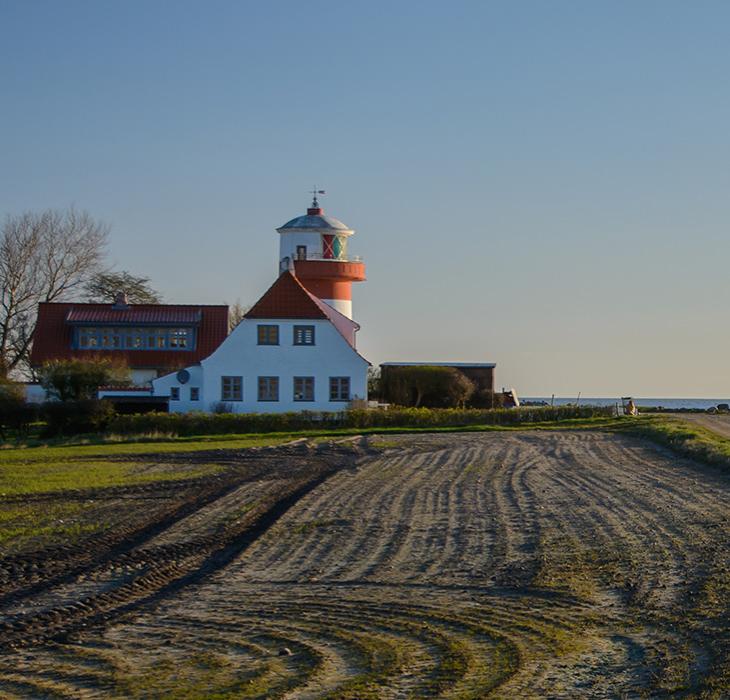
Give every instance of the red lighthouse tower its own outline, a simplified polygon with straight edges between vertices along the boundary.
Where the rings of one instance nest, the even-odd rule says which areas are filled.
[[[352,320],[351,283],[365,280],[365,263],[358,257],[348,256],[347,249],[348,240],[355,232],[339,220],[325,215],[317,200],[316,189],[312,204],[305,215],[292,219],[277,230],[280,235],[280,271],[293,267],[294,273],[307,290]]]

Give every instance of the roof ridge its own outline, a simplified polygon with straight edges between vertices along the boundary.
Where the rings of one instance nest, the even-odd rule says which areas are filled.
[[[138,307],[168,307],[172,306],[177,307],[200,308],[228,308],[230,304],[179,304],[175,303],[143,304],[128,303],[125,308]],[[55,302],[43,301],[38,303],[39,305],[50,306],[90,306],[101,307],[110,309],[114,309],[114,302],[85,302],[67,301]]]

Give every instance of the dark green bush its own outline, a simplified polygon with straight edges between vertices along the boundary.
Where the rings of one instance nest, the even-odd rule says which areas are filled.
[[[67,436],[88,433],[96,433],[105,431],[116,414],[112,404],[106,400],[88,399],[74,401],[51,401],[43,404],[42,415],[46,422],[44,436]]]
[[[475,385],[463,373],[452,367],[419,365],[415,366],[389,367],[381,375],[379,381],[380,396],[382,400],[404,406],[422,407],[463,407],[475,392]]]
[[[356,429],[377,428],[432,428],[477,425],[516,425],[527,423],[598,417],[610,417],[614,415],[614,407],[570,406],[534,407],[514,409],[454,409],[394,408],[386,410],[357,409],[335,413],[304,412],[269,414],[207,414],[201,413],[179,414],[154,413],[116,416],[108,425],[107,432],[125,435],[155,433],[173,434],[179,436],[281,432],[321,429],[352,428]]]
[[[63,401],[77,401],[96,398],[100,387],[106,385],[129,385],[129,368],[121,361],[114,361],[104,358],[91,358],[83,360],[76,359],[64,360],[55,360],[44,363],[40,371],[40,382],[50,397],[59,399]]]
[[[31,404],[26,403],[24,387],[21,385],[10,382],[2,381],[0,385],[0,436],[3,440],[7,439],[7,430],[14,430],[21,434],[27,433],[29,426],[37,418],[37,407]]]

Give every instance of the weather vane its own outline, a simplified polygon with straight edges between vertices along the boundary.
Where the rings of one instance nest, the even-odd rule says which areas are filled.
[[[309,192],[313,195],[313,200],[312,204],[313,208],[318,208],[318,204],[317,195],[323,195],[327,194],[325,190],[318,190],[316,186],[317,185],[315,185],[313,190]]]

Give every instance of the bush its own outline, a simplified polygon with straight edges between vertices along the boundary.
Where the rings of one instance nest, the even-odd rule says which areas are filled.
[[[106,385],[125,385],[129,383],[129,370],[124,364],[106,359],[92,359],[85,360],[57,360],[46,362],[40,372],[40,383],[47,391],[50,397],[56,398],[62,401],[90,399],[96,399],[100,387]]]
[[[433,428],[478,425],[516,425],[527,423],[614,416],[615,407],[570,406],[515,408],[511,409],[457,409],[395,408],[387,410],[355,409],[336,413],[324,412],[310,412],[259,414],[210,414],[198,413],[180,414],[154,413],[130,415],[117,415],[108,425],[109,432],[122,435],[158,433],[186,436],[196,435],[289,432],[318,429],[327,430],[341,428],[365,429],[370,428]]]
[[[388,367],[388,371],[381,375],[379,385],[381,396],[384,400],[403,406],[463,407],[475,391],[475,384],[462,373],[453,367],[437,366],[404,366],[400,367]]]
[[[3,440],[7,439],[7,430],[15,430],[22,434],[26,434],[30,425],[36,418],[37,411],[35,406],[26,402],[24,388],[20,385],[11,382],[4,381],[0,383],[0,436]]]
[[[44,403],[42,410],[42,414],[46,422],[44,436],[68,436],[86,433],[96,433],[106,431],[116,414],[110,401],[93,399],[83,399],[76,401],[55,401]]]
[[[505,398],[503,393],[499,392],[495,392],[488,389],[479,389],[469,398],[468,406],[472,408],[489,409],[504,408]]]

